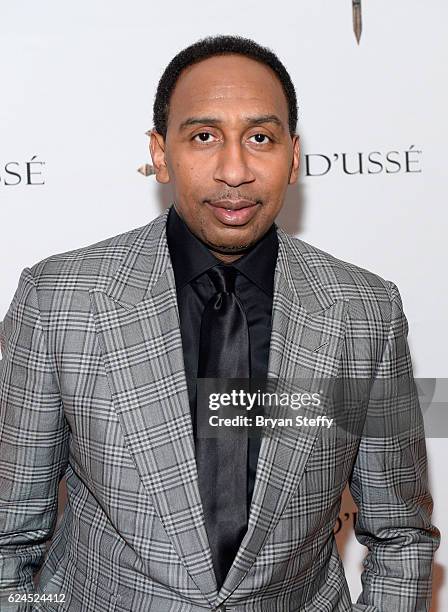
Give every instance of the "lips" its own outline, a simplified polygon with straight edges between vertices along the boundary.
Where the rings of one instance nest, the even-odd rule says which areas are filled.
[[[253,217],[256,213],[259,207],[259,203],[253,201],[245,200],[231,201],[233,200],[223,200],[211,203],[209,202],[205,203],[213,213],[216,219],[222,224],[228,226],[241,226],[247,224]]]
[[[235,201],[229,200],[221,200],[223,201],[211,202],[210,205],[215,207],[222,208],[233,211],[237,210],[241,210],[243,208],[251,207],[256,205],[256,202],[247,200],[239,200]]]

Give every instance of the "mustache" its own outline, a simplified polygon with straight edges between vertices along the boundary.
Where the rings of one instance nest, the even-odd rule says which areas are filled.
[[[225,200],[233,200],[231,201],[240,200],[245,200],[251,202],[255,204],[262,203],[262,199],[256,196],[239,191],[227,191],[225,192],[221,192],[217,194],[214,194],[203,199],[203,203],[211,203],[211,204]]]

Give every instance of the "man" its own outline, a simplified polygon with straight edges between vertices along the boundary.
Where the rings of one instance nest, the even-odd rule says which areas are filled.
[[[428,490],[425,439],[407,342],[407,325],[397,285],[290,236],[274,224],[288,185],[296,182],[299,168],[299,139],[296,133],[296,96],[289,75],[274,53],[249,40],[224,36],[202,40],[176,55],[162,76],[156,96],[150,148],[157,181],[172,184],[174,205],[147,225],[81,249],[49,257],[22,272],[16,292],[3,323],[1,391],[0,582],[3,610],[27,609],[19,594],[36,594],[30,609],[105,612],[232,610],[269,612],[322,611],[410,612],[428,610],[431,593],[432,561],[441,534],[431,523],[432,500]],[[355,428],[325,435],[321,428],[279,428],[256,439],[244,429],[229,439],[215,439],[200,435],[199,386],[200,380],[255,377],[279,380],[322,380],[357,380],[364,391],[353,415]],[[352,604],[333,532],[346,482],[358,506],[356,538],[368,547],[358,602]],[[60,523],[55,531],[58,483],[65,474],[68,500]],[[372,414],[377,435],[355,435]],[[32,575],[43,563],[36,590]],[[43,562],[46,543],[52,537],[51,546]]]

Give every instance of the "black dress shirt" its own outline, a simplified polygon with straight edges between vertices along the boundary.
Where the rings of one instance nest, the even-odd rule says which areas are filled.
[[[194,418],[196,402],[196,382],[199,352],[200,329],[202,314],[206,304],[216,291],[210,278],[206,272],[212,267],[222,262],[211,252],[207,246],[194,235],[172,205],[168,215],[166,228],[167,240],[174,272],[179,312],[184,360],[192,419]],[[248,251],[232,264],[238,271],[235,283],[235,292],[245,309],[248,325],[250,344],[251,378],[265,379],[267,375],[271,329],[271,319],[275,268],[278,250],[277,226],[273,224],[260,240]],[[260,437],[248,437],[248,474],[247,507],[250,508],[255,480],[260,443]]]

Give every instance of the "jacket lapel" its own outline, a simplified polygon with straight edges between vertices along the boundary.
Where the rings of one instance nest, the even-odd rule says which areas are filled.
[[[168,209],[149,224],[137,231],[121,264],[106,289],[90,289],[91,306],[103,358],[112,394],[112,399],[129,449],[140,477],[149,494],[160,519],[188,573],[209,604],[216,598],[216,582],[203,517],[199,491],[187,385],[185,375],[175,283],[165,232]]]
[[[313,273],[311,264],[305,260],[305,243],[293,239],[278,227],[279,251],[275,273],[268,378],[277,379],[280,393],[282,380],[288,390],[288,381],[296,380],[291,390],[298,391],[297,382],[301,391],[320,392],[325,396],[325,381],[337,375],[342,348],[348,304],[345,300],[333,300]],[[237,555],[217,598],[217,605],[225,601],[244,579],[279,520],[293,493],[299,485],[308,459],[320,431],[320,427],[298,428],[279,428],[265,431],[261,444],[248,528]],[[326,413],[323,407],[310,407],[301,410],[300,414],[311,417]]]

